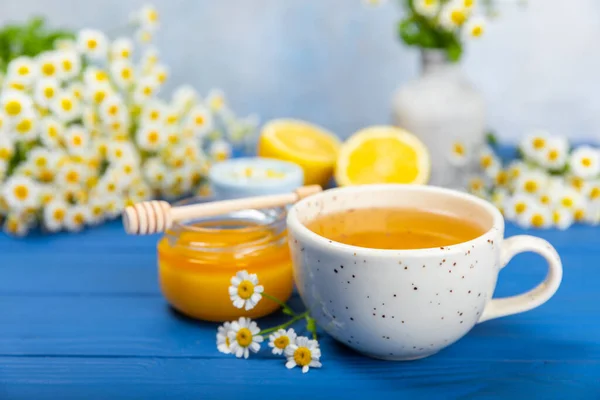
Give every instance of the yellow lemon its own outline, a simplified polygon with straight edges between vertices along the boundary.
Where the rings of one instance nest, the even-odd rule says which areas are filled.
[[[263,128],[260,135],[257,152],[260,157],[280,159],[296,163],[304,170],[304,184],[318,184],[325,187],[332,176],[341,142],[335,135],[321,127],[300,120],[284,119],[269,121]]]
[[[430,157],[427,148],[416,136],[400,128],[389,126],[372,126],[359,131],[350,137],[342,147],[338,156],[335,174],[336,181],[339,186],[381,183],[426,184],[430,174]]]

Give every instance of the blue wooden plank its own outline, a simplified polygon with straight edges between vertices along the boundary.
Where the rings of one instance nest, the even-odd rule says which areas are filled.
[[[286,370],[281,359],[243,360],[232,359],[86,358],[27,357],[23,358],[3,358],[0,364],[0,397],[10,399],[162,399],[166,398],[189,399],[231,399],[235,398],[288,399],[356,399],[389,397],[394,398],[430,398],[434,399],[479,398],[592,399],[600,397],[600,361],[559,363],[555,362],[526,362],[512,361],[498,362],[480,361],[460,362],[449,360],[441,363],[431,359],[407,363],[373,362],[365,358],[355,358],[332,360],[325,359],[323,369],[303,375],[297,370]]]

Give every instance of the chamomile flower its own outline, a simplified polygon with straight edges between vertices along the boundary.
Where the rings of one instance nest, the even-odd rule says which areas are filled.
[[[57,155],[46,148],[40,147],[36,147],[30,151],[27,157],[27,162],[31,164],[38,169],[48,168],[52,168],[56,167]]]
[[[206,98],[206,103],[211,111],[217,113],[225,109],[227,105],[226,101],[225,96],[222,90],[218,89],[212,89],[208,94]]]
[[[599,150],[588,146],[581,146],[573,151],[569,160],[569,165],[574,175],[584,179],[597,178],[600,173],[600,154]]]
[[[153,99],[144,105],[141,116],[142,124],[147,124],[145,123],[154,124],[161,124],[162,120],[166,118],[166,106],[161,100]]]
[[[473,17],[468,20],[465,26],[465,30],[468,36],[468,37],[476,39],[484,35],[486,27],[486,23],[484,18],[480,17]]]
[[[490,200],[504,215],[504,211],[507,200],[509,197],[509,193],[506,189],[500,188],[496,188],[492,193],[491,198],[490,196]]]
[[[109,94],[101,104],[99,110],[100,116],[103,121],[125,120],[127,113],[127,109],[122,97],[118,94]]]
[[[61,92],[63,93],[58,94],[52,102],[50,106],[51,109],[58,119],[64,123],[70,122],[80,117],[81,115],[81,102],[71,94],[66,92]]]
[[[130,61],[126,60],[116,60],[111,63],[110,68],[111,74],[117,86],[122,89],[127,89],[132,86],[135,80],[135,71],[133,66]]]
[[[225,354],[231,354],[230,341],[228,335],[231,330],[231,322],[226,322],[220,327],[219,325],[216,337],[217,347],[218,351]]]
[[[110,47],[110,54],[111,60],[131,60],[133,53],[134,45],[130,38],[122,37],[114,40]]]
[[[535,206],[535,199],[531,196],[521,193],[517,193],[507,199],[504,208],[505,214],[509,220],[515,220],[522,217],[530,209]]]
[[[69,153],[75,155],[84,155],[88,153],[90,149],[90,138],[89,133],[83,126],[78,124],[70,125],[66,130],[64,140],[65,145]]]
[[[86,178],[86,173],[85,169],[81,164],[69,162],[60,167],[57,177],[57,180],[60,186],[65,187],[76,189],[81,187],[84,185]]]
[[[534,227],[535,228],[547,228],[552,225],[553,217],[551,210],[547,207],[536,205],[533,206],[528,208],[527,211],[517,218],[517,223],[526,228]]]
[[[171,107],[165,107],[164,114],[164,125],[165,123],[167,129],[175,128],[179,128],[179,124],[181,117],[181,116],[178,110],[174,107],[170,106]]]
[[[104,197],[105,218],[112,219],[120,216],[124,208],[124,201],[118,196],[112,195]]]
[[[269,345],[272,349],[272,353],[278,355],[284,354],[285,349],[291,344],[295,344],[297,335],[292,327],[286,331],[285,329],[280,329],[275,332],[269,336]]]
[[[458,167],[465,166],[469,162],[471,154],[470,155],[470,150],[466,144],[461,141],[457,140],[452,143],[451,148],[449,154],[449,160],[451,164]]]
[[[81,70],[81,59],[77,52],[73,49],[68,50],[61,50],[56,53],[56,61],[58,68],[58,76],[62,81],[66,81],[74,78],[78,76]]]
[[[166,135],[162,126],[157,124],[145,124],[136,132],[136,140],[139,146],[143,149],[149,151],[156,151],[162,148],[166,145]]]
[[[156,95],[159,87],[158,86],[156,80],[151,77],[144,77],[139,80],[137,85],[135,86],[133,95],[134,97],[134,101],[138,104],[144,104]]]
[[[413,5],[416,13],[429,18],[435,17],[438,13],[440,9],[440,0],[414,0]]]
[[[56,232],[62,229],[66,221],[68,205],[64,201],[60,200],[54,200],[49,203],[45,206],[43,213],[43,217],[44,227],[48,230],[52,232]]]
[[[231,301],[236,308],[245,308],[245,310],[249,310],[255,307],[262,297],[261,293],[264,291],[264,287],[260,285],[256,274],[250,274],[244,270],[238,272],[235,276],[231,278],[231,285],[229,288],[229,293]]]
[[[87,222],[91,225],[97,225],[104,221],[104,217],[105,209],[104,199],[100,197],[92,197],[88,204],[89,213]]]
[[[478,176],[474,177],[468,178],[467,184],[467,188],[468,192],[475,195],[479,197],[485,198],[486,196],[487,187],[486,183],[484,179]]]
[[[249,355],[249,351],[256,353],[260,350],[260,345],[263,341],[263,337],[259,334],[260,330],[256,323],[248,318],[241,317],[238,321],[233,321],[231,324],[230,331],[228,332],[228,336],[230,343],[231,352],[239,358],[243,357],[247,359]]]
[[[64,132],[64,126],[62,122],[53,117],[45,117],[41,119],[40,127],[39,136],[43,144],[49,148],[54,149],[59,148],[61,144],[61,140]]]
[[[60,91],[60,85],[58,80],[54,78],[41,78],[37,83],[35,87],[33,97],[36,103],[40,106],[45,108],[49,108],[52,101],[53,101]]]
[[[530,160],[537,161],[544,158],[545,152],[550,136],[547,131],[537,130],[526,135],[522,141],[520,142],[519,147],[524,157],[525,158]]]
[[[137,21],[143,28],[152,31],[158,28],[159,22],[159,14],[155,7],[151,5],[145,5],[139,12],[138,16]]]
[[[88,222],[90,218],[90,211],[88,207],[84,205],[75,205],[68,208],[64,224],[67,230],[71,232],[77,232],[81,231],[84,227],[86,222]]]
[[[31,98],[18,90],[8,90],[3,90],[0,96],[0,103],[3,112],[7,119],[15,119],[20,117],[24,113],[31,111],[33,107],[33,103]]]
[[[574,216],[572,211],[561,207],[552,209],[552,222],[553,226],[561,230],[567,229],[573,224],[574,220]]]
[[[478,164],[481,169],[485,174],[487,176],[493,179],[501,168],[501,163],[498,158],[491,149],[487,148],[487,147],[480,151],[478,158]]]
[[[193,130],[198,137],[202,137],[214,128],[212,116],[210,110],[201,105],[195,105],[189,112],[186,120],[185,127]]]
[[[6,233],[16,237],[22,237],[26,235],[30,229],[30,225],[28,220],[24,214],[20,213],[12,213],[7,215],[4,222],[3,229]]]
[[[152,46],[145,49],[142,55],[140,62],[143,71],[150,71],[159,61],[159,50]]]
[[[28,142],[32,141],[36,139],[38,134],[38,120],[39,118],[37,114],[34,110],[29,110],[28,112],[24,112],[16,119],[15,119],[12,132],[14,137],[16,141],[23,142]]]
[[[39,67],[39,73],[40,77],[51,78],[57,78],[59,75],[59,68],[58,64],[57,53],[53,51],[49,51],[40,54],[37,58],[37,62]]]
[[[545,189],[547,185],[547,176],[542,172],[537,170],[533,170],[522,174],[520,178],[516,180],[515,187],[515,191],[526,193],[530,195],[537,195]]]
[[[10,209],[19,210],[23,210],[35,208],[39,205],[39,185],[29,177],[13,174],[4,183],[2,187],[2,194]]]
[[[105,35],[101,31],[89,29],[83,29],[78,33],[77,40],[77,47],[80,53],[92,60],[101,60],[106,57],[108,48],[108,41]]]
[[[297,337],[294,343],[291,343],[285,350],[285,355],[287,359],[286,366],[289,370],[297,366],[301,367],[303,373],[308,372],[310,367],[316,368],[320,368],[322,365],[319,360],[321,356],[321,352],[317,340],[311,340],[306,337]]]
[[[109,75],[107,71],[103,69],[95,67],[88,67],[85,71],[83,77],[83,81],[86,87],[95,87],[104,85],[109,87],[110,83],[110,79]]]
[[[80,101],[84,100],[85,87],[83,83],[76,81],[78,82],[72,82],[64,89],[66,93],[68,93],[75,97],[76,99]]]
[[[592,204],[596,203],[600,206],[600,180],[594,182],[591,182],[589,185],[587,189],[585,194],[588,199]]]
[[[447,30],[452,31],[456,30],[464,25],[468,18],[469,12],[460,2],[456,1],[452,1],[445,4],[442,9],[440,13],[440,24],[443,28]]]
[[[88,86],[85,92],[84,97],[88,103],[96,106],[100,106],[106,98],[114,94],[114,90],[110,85],[104,84],[93,84]]]
[[[543,151],[538,156],[537,161],[543,167],[553,171],[558,171],[563,169],[567,163],[568,155],[568,142],[565,140],[557,138],[549,138]]]
[[[7,135],[3,133],[0,133],[0,161],[7,163],[9,162],[13,155],[15,150],[15,147],[11,136]]]
[[[222,161],[227,160],[231,156],[232,150],[231,145],[227,142],[223,140],[216,140],[211,144],[209,152],[211,157],[216,161]]]
[[[195,89],[188,85],[182,85],[173,92],[172,101],[176,109],[181,113],[185,113],[192,108],[195,104],[199,102],[199,97]]]
[[[518,160],[513,160],[515,161],[510,162],[506,170],[507,170],[510,182],[511,181],[515,181],[519,179],[525,172],[529,171],[530,168],[523,162]]]
[[[188,167],[183,167],[170,171],[165,182],[165,186],[168,190],[167,194],[173,197],[178,197],[191,190],[192,186],[192,172]]]
[[[38,75],[39,71],[38,67],[34,61],[30,57],[24,56],[20,56],[11,61],[8,66],[8,76],[13,77],[24,85],[27,86],[34,82]]]
[[[554,202],[555,206],[567,209],[573,211],[577,208],[581,206],[584,201],[584,196],[573,188],[566,188],[557,192],[554,197]]]
[[[109,147],[107,153],[107,157],[110,162],[117,163],[126,160],[132,160],[137,162],[138,158],[137,151],[133,145],[129,142],[114,142],[109,143]]]
[[[142,171],[147,182],[153,187],[157,188],[161,188],[164,186],[167,179],[167,169],[163,162],[157,157],[151,157],[146,160],[143,166]]]

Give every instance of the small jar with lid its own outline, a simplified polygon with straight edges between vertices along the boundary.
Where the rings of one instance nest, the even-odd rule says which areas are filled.
[[[231,284],[230,280],[237,272],[243,270],[257,274],[260,285],[264,285],[264,291],[282,301],[288,301],[293,289],[292,269],[286,229],[286,212],[284,208],[261,210],[244,210],[217,217],[185,221],[175,223],[159,242],[157,252],[160,287],[165,298],[175,309],[190,317],[202,320],[219,322],[232,320],[242,316],[256,318],[275,312],[280,307],[274,302],[264,298],[252,309],[247,311],[233,306],[228,289]],[[189,204],[203,201],[197,198],[178,203],[178,205]]]

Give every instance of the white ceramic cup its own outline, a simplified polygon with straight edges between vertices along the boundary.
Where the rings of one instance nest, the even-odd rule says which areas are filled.
[[[540,238],[522,235],[504,239],[504,221],[502,215],[492,204],[466,193],[430,186],[398,185],[366,185],[328,190],[302,200],[293,206],[288,215],[288,223],[295,281],[301,297],[317,323],[335,339],[368,356],[390,360],[411,360],[430,356],[461,338],[478,323],[491,319],[527,311],[539,306],[551,298],[558,288],[562,278],[562,265],[556,250],[546,241]],[[304,224],[329,213],[361,208],[415,208],[441,211],[482,224],[486,233],[470,241],[446,247],[410,250],[386,250],[357,247],[331,241],[309,230]],[[544,281],[535,288],[523,294],[506,298],[492,299],[499,272],[515,254],[528,251],[540,254],[548,262],[548,273]]]

